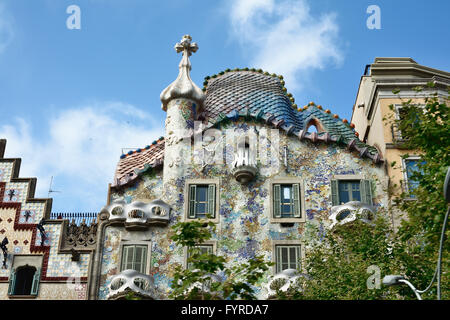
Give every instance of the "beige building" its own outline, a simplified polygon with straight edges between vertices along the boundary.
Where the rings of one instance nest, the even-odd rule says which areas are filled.
[[[412,99],[413,103],[424,104],[424,98],[437,91],[439,99],[448,100],[448,88],[450,84],[450,73],[421,65],[410,58],[389,58],[381,57],[375,59],[374,63],[366,66],[365,72],[361,79],[355,103],[353,107],[351,122],[355,125],[355,129],[360,135],[362,141],[377,148],[385,161],[385,168],[389,177],[392,192],[398,194],[402,189],[406,191],[414,186],[414,182],[408,180],[408,175],[420,159],[419,154],[413,150],[407,150],[402,147],[402,138],[401,134],[394,124],[384,121],[384,118],[399,118],[402,102]],[[419,86],[424,88],[420,93],[412,89]],[[433,82],[436,86],[432,88],[427,87],[428,82]],[[394,226],[398,226],[398,216],[393,219]],[[406,160],[400,157],[405,154],[411,155]],[[395,94],[392,90],[399,89],[401,93]],[[397,165],[392,168],[390,164],[395,161]],[[394,110],[390,109],[389,105],[394,105]]]

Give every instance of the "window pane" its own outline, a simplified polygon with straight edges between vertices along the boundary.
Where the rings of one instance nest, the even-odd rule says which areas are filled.
[[[196,210],[197,216],[201,215],[205,215],[207,212],[207,208],[206,203],[197,203],[196,206]]]
[[[123,262],[121,271],[128,269],[136,270],[141,273],[145,273],[146,262],[147,252],[147,246],[123,246],[122,260]]]
[[[339,197],[340,203],[346,203],[350,201],[349,194],[347,190],[342,190],[340,187],[339,190]]]
[[[296,245],[290,245],[288,246],[277,246],[276,249],[277,266],[276,267],[277,273],[287,269],[299,269],[299,263],[300,246]]]
[[[289,202],[291,198],[291,188],[293,187],[289,186],[283,186],[282,189],[283,202]]]
[[[134,252],[133,247],[129,246],[127,246],[128,251],[127,249],[126,264],[126,268],[124,269],[133,269],[133,258]]]
[[[359,181],[357,182],[352,182],[352,201],[361,201],[360,187],[360,183]]]
[[[296,269],[297,256],[296,255],[296,247],[293,246],[289,248],[289,250],[290,268],[295,269]]]
[[[285,204],[283,205],[282,206],[282,214],[284,215],[288,214],[287,215],[291,214],[291,205],[289,204]]]
[[[286,263],[287,265],[288,259],[288,248],[286,247],[282,247],[281,249],[282,254],[281,255],[282,263]]]
[[[212,254],[213,252],[213,246],[211,245],[201,245],[193,247],[194,251],[192,254],[203,254],[207,253]],[[192,269],[193,268],[193,264],[192,263],[188,263],[187,266],[188,269]],[[187,256],[188,258],[192,255],[191,254],[189,251]]]
[[[196,200],[199,202],[206,202],[207,200],[207,193],[208,187],[206,186],[197,186],[197,191]]]
[[[359,180],[344,180],[338,182],[339,194],[339,200],[341,204],[346,203],[350,201],[361,201],[360,182]]]
[[[143,273],[145,272],[145,268],[146,260],[145,262],[146,256],[146,247],[141,246],[137,246],[135,250],[136,250],[135,261],[135,270],[139,272]]]

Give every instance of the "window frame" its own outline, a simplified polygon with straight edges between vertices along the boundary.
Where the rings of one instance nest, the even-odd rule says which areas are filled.
[[[337,195],[339,199],[339,181],[359,180],[361,185],[360,190],[360,194],[361,202],[372,206],[373,204],[374,194],[372,191],[372,179],[367,179],[362,175],[333,175],[330,179],[330,198],[331,206],[337,206],[342,205],[339,200],[339,204],[334,204],[333,199],[333,186],[332,186],[334,181],[337,181]],[[370,189],[370,203],[366,203],[364,200],[366,199],[366,195],[363,195],[363,190],[364,192],[366,187],[362,188],[362,181],[368,181]],[[352,201],[354,200],[349,200]]]
[[[298,262],[300,265],[299,271],[303,273],[306,253],[305,252],[305,245],[303,241],[299,240],[272,240],[272,262],[274,262],[274,264],[272,268],[273,274],[274,275],[278,274],[279,273],[283,271],[278,271],[278,267],[277,248],[280,247],[299,247],[300,253],[300,261]]]
[[[401,120],[400,115],[400,109],[404,108],[402,104],[394,104],[395,114],[395,120]],[[400,140],[404,140],[404,138],[400,129],[396,129],[398,130],[398,135],[400,139]],[[417,106],[423,109],[423,111],[427,111],[425,109],[426,105],[424,104],[416,104]]]
[[[277,178],[270,181],[269,199],[270,203],[269,208],[270,223],[306,223],[305,193],[305,185],[303,180],[298,178]],[[299,184],[300,212],[300,217],[274,217],[274,185],[278,185],[282,186],[288,184]],[[293,190],[292,193],[293,196]]]
[[[212,247],[212,254],[217,255],[217,241],[211,240],[201,243],[197,244],[196,243],[195,247],[205,246],[209,246]],[[188,247],[184,247],[184,268],[187,269],[188,269],[189,266],[187,261],[188,257]]]
[[[423,161],[420,156],[413,155],[406,158],[402,158],[402,170],[405,188],[406,193],[410,193],[409,179],[408,175],[406,162],[409,160],[420,161],[422,160]],[[408,199],[416,199],[415,197],[411,197]]]
[[[122,269],[123,256],[124,252],[124,247],[129,246],[145,246],[147,247],[145,263],[144,272],[143,274],[149,275],[151,270],[151,248],[152,242],[150,241],[137,241],[125,240],[126,239],[122,240],[120,244],[119,255],[119,265],[118,267],[119,273],[128,269]]]
[[[12,299],[16,298],[25,299],[36,299],[39,295],[39,290],[41,283],[42,271],[43,255],[39,255],[23,254],[25,255],[18,254],[13,255],[13,260],[9,269],[10,273],[8,277],[8,283],[7,294],[8,298]],[[14,294],[14,290],[11,294],[11,285],[13,282],[15,287],[16,281],[17,269],[24,266],[34,267],[36,270],[32,282],[32,287],[29,295],[20,295]],[[13,276],[15,278],[10,278]]]
[[[219,221],[220,196],[219,195],[220,180],[218,177],[213,179],[187,179],[185,183],[184,198],[184,212],[185,210],[184,219],[185,222],[189,221],[193,221],[197,220],[202,219],[216,223],[220,222]],[[189,213],[191,201],[190,196],[190,185],[205,185],[203,186],[215,185],[215,200],[214,217],[210,219],[208,218],[201,218],[197,217],[193,218],[189,217]]]

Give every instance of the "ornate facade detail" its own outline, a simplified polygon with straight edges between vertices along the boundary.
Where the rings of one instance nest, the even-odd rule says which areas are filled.
[[[75,220],[72,220],[70,224],[67,226],[65,234],[66,235],[65,240],[65,244],[74,249],[82,249],[94,247],[96,242],[97,228],[97,222],[95,221],[88,226],[83,219],[82,223],[79,226],[75,224]]]
[[[242,184],[246,184],[252,180],[256,176],[257,172],[256,154],[256,150],[253,151],[247,138],[245,138],[238,142],[234,161],[232,165],[232,172],[236,180]]]
[[[163,201],[158,199],[149,203],[145,203],[140,201],[136,201],[128,204],[123,201],[116,201],[107,206],[102,209],[102,213],[105,212],[109,213],[109,221],[119,223],[123,223],[127,229],[144,228],[144,229],[153,224],[166,225],[169,223],[171,207]]]
[[[272,277],[269,281],[266,287],[268,300],[276,296],[277,292],[281,291],[281,292],[289,294],[289,291],[292,290],[301,291],[303,281],[307,281],[310,277],[305,274],[300,273],[294,269],[286,269]]]
[[[147,275],[138,272],[134,270],[124,270],[119,274],[112,278],[111,282],[109,286],[110,293],[108,294],[107,299],[117,299],[124,298],[128,292],[132,292],[144,298],[150,299],[154,299],[155,295],[155,289],[153,283],[153,278]]]
[[[337,225],[342,225],[353,221],[359,218],[363,221],[367,223],[372,223],[375,217],[375,207],[371,206],[358,201],[351,201],[344,204],[331,207],[331,213],[330,218],[332,223],[328,228],[332,228]]]

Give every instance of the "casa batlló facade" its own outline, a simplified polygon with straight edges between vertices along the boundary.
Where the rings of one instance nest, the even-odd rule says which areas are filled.
[[[289,278],[295,277],[294,269],[299,269],[308,249],[305,245],[308,238],[325,232],[334,225],[354,220],[358,214],[367,221],[372,220],[376,211],[387,207],[387,178],[381,157],[376,148],[361,142],[352,124],[313,102],[299,109],[291,94],[287,93],[282,77],[261,70],[247,69],[227,70],[211,77],[206,77],[203,90],[196,86],[190,78],[191,64],[189,58],[199,47],[186,35],[175,48],[182,56],[177,79],[161,93],[162,109],[167,113],[165,135],[147,146],[122,155],[117,166],[114,180],[109,189],[108,202],[99,214],[96,246],[88,286],[88,299],[121,299],[131,290],[141,297],[151,299],[167,299],[176,266],[187,267],[187,248],[178,247],[170,238],[173,232],[170,227],[179,222],[205,218],[207,213],[218,228],[212,239],[201,246],[202,251],[225,256],[230,264],[243,262],[259,254],[275,264],[257,290],[259,299],[266,299],[270,293],[270,282],[273,276]],[[217,274],[218,279],[224,278],[224,274]]]
[[[0,235],[3,258],[0,273],[0,299],[98,299],[103,300],[124,298],[130,290],[143,299],[168,299],[176,266],[187,267],[187,249],[176,245],[170,238],[173,233],[171,227],[178,222],[207,218],[216,224],[216,231],[211,240],[199,246],[202,251],[224,256],[229,264],[241,263],[259,254],[275,264],[257,289],[258,299],[267,299],[273,293],[270,285],[275,279],[285,278],[288,284],[297,278],[308,249],[306,245],[308,239],[322,235],[335,225],[350,222],[358,217],[370,223],[375,213],[388,206],[387,187],[388,183],[383,160],[376,148],[361,142],[353,124],[315,103],[298,108],[292,95],[287,93],[282,76],[253,69],[226,70],[206,79],[202,90],[190,79],[191,64],[189,58],[199,48],[187,35],[174,47],[182,56],[177,79],[161,93],[162,109],[167,113],[165,135],[149,145],[121,155],[108,195],[108,201],[93,223],[77,225],[62,219],[51,219],[51,199],[34,199],[36,178],[19,178],[20,159],[4,159],[6,140],[0,140]],[[217,280],[223,279],[225,274],[216,274]]]

